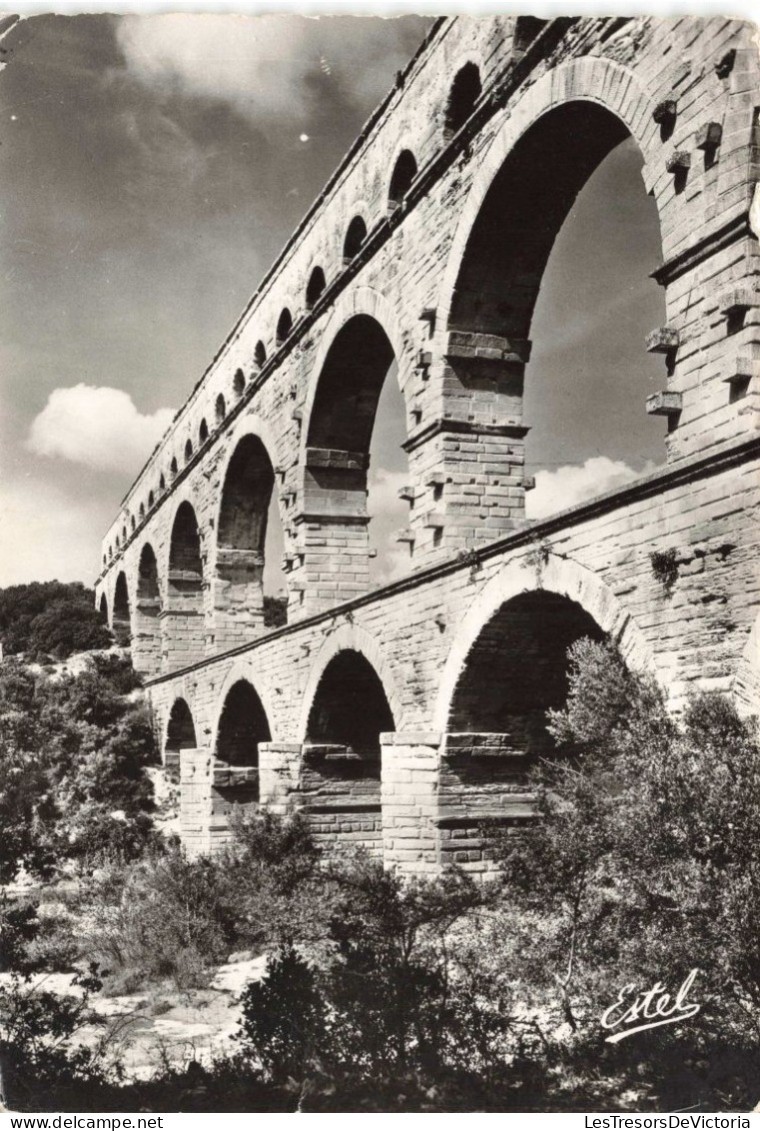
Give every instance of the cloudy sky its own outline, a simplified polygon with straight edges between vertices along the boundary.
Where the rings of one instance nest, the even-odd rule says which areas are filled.
[[[98,571],[100,540],[140,465],[197,380],[278,251],[430,24],[429,19],[209,15],[123,16],[34,16],[18,23],[4,38],[7,64],[0,74],[0,374],[0,585],[54,577],[92,582]],[[662,295],[647,275],[659,262],[656,218],[638,173],[641,158],[628,142],[606,160],[584,190],[554,249],[533,324],[534,355],[527,383],[531,470],[539,475],[530,503],[536,517],[620,481],[662,459],[662,426],[644,415],[643,398],[662,385],[662,362],[645,355],[642,335],[662,321]],[[396,443],[400,418],[398,394],[389,381],[376,427],[371,505],[380,546],[405,515],[392,501],[405,475]],[[380,575],[391,566],[380,554]]]

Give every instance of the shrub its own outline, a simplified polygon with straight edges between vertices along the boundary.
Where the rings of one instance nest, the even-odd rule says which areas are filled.
[[[264,596],[264,626],[271,628],[276,628],[287,624],[287,609],[288,601],[287,597],[280,597]]]
[[[240,946],[256,948],[288,946],[301,942],[323,938],[327,930],[332,887],[321,868],[322,855],[314,840],[307,818],[297,814],[282,818],[265,810],[233,822],[234,845],[217,860],[235,910],[237,935]]]
[[[85,902],[83,933],[85,952],[111,974],[111,988],[137,987],[147,982],[170,978],[181,990],[207,984],[211,967],[225,960],[235,941],[233,904],[228,901],[218,866],[210,860],[188,861],[180,849],[172,848],[162,855],[152,854],[121,872],[116,868],[93,880]]]
[[[686,1025],[638,1035],[636,1056],[647,1062],[649,1077],[678,1107],[699,1078],[706,1089],[706,1073],[721,1048],[733,1048],[741,1065],[760,1035],[760,945],[750,923],[760,896],[760,749],[755,721],[742,720],[728,700],[713,694],[695,696],[679,723],[669,716],[663,695],[652,681],[629,672],[614,648],[585,641],[571,649],[571,691],[565,711],[554,713],[552,727],[557,740],[576,751],[575,759],[544,762],[535,775],[541,826],[518,841],[504,842],[505,901],[518,912],[507,927],[516,973],[529,993],[542,992],[575,1034],[571,1044],[581,1051],[592,1038],[599,1045],[599,1018],[619,987],[632,982],[643,991],[662,980],[674,991],[693,967],[700,969],[694,992],[702,1007],[698,1019]],[[628,1050],[606,1055],[622,1071]]]
[[[102,851],[118,851],[126,858],[140,854],[152,837],[153,795],[144,767],[158,758],[152,725],[145,708],[128,700],[113,687],[125,676],[107,669],[106,675],[91,667],[79,674],[52,679],[11,661],[0,667],[0,816],[4,833],[0,850],[0,881],[11,881],[22,864],[37,875],[48,878],[59,864],[72,860],[83,861]]]
[[[102,1086],[110,1076],[119,1074],[119,1064],[108,1064],[105,1048],[88,1048],[76,1043],[75,1039],[80,1030],[91,1021],[90,994],[101,986],[96,971],[92,970],[73,979],[82,992],[79,996],[57,994],[33,985],[29,978],[16,974],[0,986],[0,1061],[7,1104],[13,1110],[69,1110],[73,1096],[88,1088]]]
[[[52,582],[37,582],[0,589],[0,634],[6,654],[27,653],[32,659],[50,652],[62,660],[73,652],[110,647],[112,636],[94,608],[94,592],[79,583]]]
[[[32,966],[28,958],[28,948],[38,934],[40,925],[37,915],[37,906],[31,901],[13,901],[4,893],[0,898],[0,972],[5,973],[10,971],[25,972]]]
[[[270,961],[264,981],[249,987],[243,997],[243,1046],[276,1082],[293,1076],[302,1082],[322,1078],[343,1081],[343,1086],[381,1088],[404,1079],[427,1080],[429,1086],[444,1072],[473,1067],[472,1036],[486,1022],[503,1031],[509,1019],[496,1019],[491,1008],[456,969],[456,960],[445,944],[452,926],[486,898],[459,872],[436,881],[403,883],[399,877],[366,858],[350,864],[332,864],[325,877],[332,891],[328,938],[331,946],[316,964],[310,963],[293,946],[286,946]]]
[[[328,1039],[327,1006],[314,968],[290,946],[268,959],[266,974],[262,982],[250,984],[243,998],[244,1032],[248,1049],[260,1062],[268,1076],[277,1083],[300,1076],[305,1065],[312,1065],[325,1051]]]

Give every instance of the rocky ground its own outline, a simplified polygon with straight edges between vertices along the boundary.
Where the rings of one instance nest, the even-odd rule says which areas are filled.
[[[220,967],[206,989],[180,991],[168,984],[153,986],[143,994],[109,996],[103,993],[91,996],[91,1004],[97,1019],[80,1032],[80,1043],[92,1046],[105,1041],[109,1059],[121,1059],[128,1079],[150,1079],[156,1071],[168,1066],[184,1068],[192,1059],[207,1066],[215,1057],[235,1051],[234,1035],[239,1027],[239,997],[246,984],[263,976],[267,956],[254,957],[243,956]],[[82,991],[72,983],[73,976],[66,974],[38,975],[33,982],[60,994],[78,994]]]

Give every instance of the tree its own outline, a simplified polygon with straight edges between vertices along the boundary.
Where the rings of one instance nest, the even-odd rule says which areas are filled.
[[[519,978],[554,1000],[569,1028],[598,1041],[599,1018],[621,986],[634,982],[642,991],[661,981],[674,991],[693,967],[700,969],[694,990],[703,1006],[692,1035],[669,1029],[638,1037],[637,1055],[656,1048],[660,1067],[668,1065],[674,1079],[689,1060],[684,1048],[691,1041],[730,1047],[737,1057],[756,1047],[760,1029],[760,945],[752,923],[760,895],[760,744],[755,720],[742,720],[729,700],[714,694],[695,695],[679,721],[669,715],[663,694],[652,679],[631,673],[614,647],[581,640],[570,651],[570,693],[565,710],[554,713],[551,726],[558,743],[557,757],[542,764],[536,772],[539,822],[531,832],[502,844],[506,902],[518,912],[507,928]]]
[[[63,660],[73,652],[110,647],[112,643],[111,635],[94,606],[94,592],[79,583],[63,583],[54,581],[13,586],[0,590],[0,636],[6,656],[24,652],[32,658],[49,653]]]
[[[73,984],[82,990],[78,995],[61,995],[32,984],[28,975],[14,974],[0,986],[0,1080],[10,1110],[64,1110],[81,1109],[81,1095],[94,1087],[104,1085],[112,1071],[119,1075],[119,1064],[108,1066],[104,1048],[90,1048],[76,1042],[78,1032],[93,1019],[89,995],[101,988],[96,969],[74,977]]]
[[[58,863],[87,857],[104,850],[115,850],[128,858],[140,853],[152,834],[153,797],[151,784],[144,771],[147,765],[157,760],[155,735],[145,708],[118,693],[105,675],[92,668],[81,673],[53,679],[43,673],[34,673],[18,662],[8,661],[0,669],[0,819],[4,825],[0,850],[0,879],[11,881],[20,866],[47,877]]]
[[[480,1068],[477,1039],[483,1035],[485,1018],[493,1038],[507,1030],[511,1020],[473,990],[471,982],[462,976],[446,940],[453,926],[486,901],[489,895],[456,870],[438,880],[405,881],[376,862],[362,857],[350,862],[333,862],[323,871],[330,913],[320,959],[309,963],[293,945],[286,945],[270,960],[264,981],[250,986],[243,997],[243,1040],[248,1053],[263,1064],[273,1079],[340,1081],[344,1087],[408,1091],[430,1086],[448,1072]]]

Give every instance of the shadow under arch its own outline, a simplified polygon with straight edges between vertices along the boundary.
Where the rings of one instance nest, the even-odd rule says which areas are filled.
[[[191,503],[185,499],[179,503],[172,522],[168,559],[167,590],[166,606],[161,613],[163,624],[162,666],[169,670],[185,666],[202,658],[204,651],[205,636],[203,603],[204,571],[200,531],[195,511]]]
[[[301,701],[300,716],[296,733],[302,742],[308,740],[310,718],[320,684],[327,669],[334,659],[342,653],[351,653],[361,656],[377,675],[396,725],[401,725],[403,718],[403,704],[397,678],[374,637],[358,624],[343,624],[328,636],[314,657]]]
[[[146,542],[142,547],[138,567],[135,606],[135,628],[132,647],[133,663],[136,670],[142,674],[151,676],[159,673],[161,665],[161,623],[159,618],[161,607],[157,560],[151,544]]]
[[[375,766],[379,777],[380,750],[380,737],[382,733],[395,730],[395,722],[383,684],[373,666],[362,653],[351,649],[342,649],[335,654],[322,672],[308,716],[306,738],[307,743],[325,743],[344,747],[346,752]]]
[[[444,119],[444,139],[448,141],[453,137],[471,116],[481,94],[482,86],[479,67],[474,61],[468,61],[459,69],[452,82],[446,104]]]
[[[305,809],[317,823],[316,830],[331,834],[330,840],[348,840],[361,843],[372,852],[380,849],[383,832],[381,781],[381,734],[397,729],[393,713],[381,677],[365,655],[353,648],[345,647],[335,650],[320,672],[306,718],[302,765],[302,789],[308,798]]]
[[[513,113],[507,118],[483,155],[462,210],[438,293],[439,328],[440,346],[444,345],[452,322],[459,281],[469,242],[488,195],[505,164],[516,151],[520,142],[534,127],[556,110],[571,103],[605,111],[617,120],[622,131],[621,139],[630,134],[647,161],[649,132],[648,127],[655,109],[655,101],[635,73],[628,68],[609,59],[586,57],[561,64],[540,78],[521,98]],[[664,225],[664,201],[657,199],[661,229]],[[669,250],[663,245],[663,259]]]
[[[125,573],[121,570],[116,579],[113,598],[112,631],[117,645],[124,647],[130,647],[132,632],[130,603],[127,582]]]
[[[504,123],[484,155],[462,211],[439,294],[436,346],[445,359],[442,373],[447,417],[502,430],[501,442],[492,444],[493,481],[510,488],[509,506],[500,517],[505,532],[525,517],[525,455],[524,382],[531,355],[531,325],[539,292],[553,246],[579,193],[605,158],[623,141],[632,137],[646,160],[650,139],[645,130],[649,96],[629,70],[607,60],[587,59],[566,64],[538,80]],[[645,387],[641,396],[629,399],[631,418],[638,425],[644,418]],[[664,197],[658,201],[657,242],[663,251]],[[641,357],[645,359],[643,340],[651,325],[641,327]],[[452,463],[452,472],[466,474],[467,469]]]
[[[478,643],[488,640],[481,635],[489,624],[499,625],[496,619],[501,610],[510,605],[520,611],[520,603],[533,594],[541,594],[550,597],[537,616],[545,623],[550,623],[552,610],[573,608],[573,615],[558,614],[565,619],[562,640],[567,640],[564,648],[582,635],[597,639],[607,638],[617,645],[624,660],[632,669],[657,675],[657,667],[654,653],[637,624],[605,583],[591,571],[575,562],[552,555],[540,571],[522,561],[512,562],[493,577],[472,601],[459,625],[441,675],[433,722],[434,729],[445,732],[452,721],[457,688]],[[498,639],[490,646],[495,665],[498,657]],[[457,707],[461,722],[462,700]],[[526,606],[525,620],[530,609]]]
[[[373,311],[378,304],[373,294],[366,310],[356,296],[354,309],[344,307],[339,327],[318,359],[315,380],[310,390],[302,442],[303,491],[301,520],[305,525],[305,563],[307,572],[319,577],[321,597],[312,598],[307,611],[314,612],[366,592],[369,586],[369,549],[367,496],[370,449],[381,393],[395,360],[401,389],[403,362],[383,321]]]
[[[196,728],[191,710],[186,700],[181,696],[174,700],[168,717],[163,749],[163,760],[167,769],[178,771],[180,763],[180,752],[184,749],[197,749],[198,744]]]
[[[497,734],[506,751],[519,757],[550,754],[555,746],[547,729],[548,711],[564,707],[568,692],[569,647],[585,637],[597,642],[606,641],[606,634],[583,607],[565,596],[541,588],[511,597],[485,623],[467,655],[452,695],[445,727],[448,734]]]
[[[260,795],[259,772],[259,745],[270,741],[272,737],[268,718],[260,696],[251,682],[246,677],[240,677],[228,686],[218,719],[214,743],[214,776],[212,794],[212,813],[217,825],[228,825],[233,814],[241,815],[258,806]]]
[[[282,551],[283,534],[278,502],[274,493],[275,477],[273,463],[264,438],[249,424],[236,438],[224,472],[216,522],[217,537],[214,578],[214,642],[216,650],[224,650],[252,639],[261,633],[267,625],[267,606],[265,568],[269,567],[269,575],[274,578],[282,577],[280,569],[267,561],[267,552],[276,553],[275,542]]]
[[[215,754],[218,760],[230,766],[258,767],[258,743],[270,741],[272,736],[266,712],[259,694],[248,679],[240,677],[230,686],[225,695],[217,726],[215,745]]]

